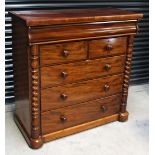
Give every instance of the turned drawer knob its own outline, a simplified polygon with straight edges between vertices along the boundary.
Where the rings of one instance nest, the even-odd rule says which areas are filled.
[[[107,64],[104,66],[104,68],[107,72],[108,71],[111,69],[111,65]]]
[[[64,57],[68,57],[69,53],[69,51],[65,50],[62,52],[62,56]]]
[[[105,84],[104,86],[104,90],[105,92],[109,91],[110,87],[108,84]]]
[[[67,119],[63,114],[62,116],[61,114],[60,119],[62,122],[66,122],[67,120]]]
[[[61,94],[60,97],[64,100],[65,100],[69,97],[65,94]]]
[[[106,47],[107,50],[110,51],[111,51],[113,47],[111,46],[113,45],[108,44]]]
[[[106,112],[106,107],[102,105],[101,106],[101,110],[104,112]]]
[[[62,78],[66,78],[68,75],[68,73],[63,71],[62,73],[61,71],[61,76]]]

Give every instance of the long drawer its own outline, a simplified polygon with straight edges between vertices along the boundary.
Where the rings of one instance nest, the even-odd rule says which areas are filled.
[[[122,91],[122,84],[123,76],[122,74],[120,75],[109,76],[105,78],[98,78],[93,80],[89,80],[71,84],[67,84],[62,86],[53,87],[41,90],[41,107],[42,111],[46,111],[49,110],[66,106],[76,104],[81,102],[88,101],[94,99],[111,95],[118,93]]]
[[[43,88],[60,84],[65,84],[69,82],[74,82],[87,79],[91,79],[91,78],[103,76],[108,75],[122,73],[124,70],[125,56],[116,56],[114,57],[108,58],[104,58],[93,60],[84,61],[73,63],[66,64],[53,66],[47,67],[42,67],[41,70],[41,87]]]
[[[95,120],[100,118],[118,113],[120,109],[121,99],[121,95],[119,94],[120,95],[115,95],[110,97],[104,98],[99,99],[71,106],[59,109],[46,112],[42,113],[41,117],[42,129],[42,133],[43,135],[52,132],[64,129],[70,127],[87,122]]]

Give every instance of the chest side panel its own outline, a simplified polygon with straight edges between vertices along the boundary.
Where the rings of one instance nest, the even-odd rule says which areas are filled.
[[[15,89],[15,97],[16,111],[15,113],[19,120],[23,125],[29,136],[31,133],[31,116],[30,112],[31,108],[30,102],[30,98],[29,79],[30,81],[29,74],[29,66],[28,59],[29,61],[28,55],[29,51],[28,40],[28,33],[27,28],[23,23],[22,21],[15,19],[13,19],[13,39],[12,43],[13,49],[13,67],[14,75]]]

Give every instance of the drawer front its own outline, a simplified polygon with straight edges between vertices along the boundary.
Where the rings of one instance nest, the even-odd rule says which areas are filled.
[[[42,123],[42,131],[43,135],[46,134],[56,131],[64,129],[70,127],[74,126],[91,121],[102,118],[106,116],[112,115],[118,113],[119,113],[120,109],[121,99],[121,95],[116,95],[109,97],[95,100],[79,104],[78,104],[55,110],[42,113],[41,117]]]
[[[79,80],[90,79],[95,77],[99,77],[101,76],[114,74],[118,73],[122,73],[124,70],[125,56],[117,56],[115,57],[109,58],[105,58],[93,60],[84,61],[80,62],[67,64],[61,65],[52,66],[48,67],[42,67],[41,70],[41,84],[42,88],[48,87],[49,86],[53,86],[59,84],[64,84],[68,82],[75,82]]]
[[[42,45],[40,47],[40,62],[41,66],[55,64],[64,63],[76,60],[83,60],[87,58],[87,51],[88,45],[87,47],[87,42],[83,41],[79,41],[81,42],[74,42],[58,44]]]
[[[41,90],[41,98],[42,108],[41,106],[42,111],[45,111],[53,109],[75,104],[86,101],[99,98],[102,97],[112,95],[118,93],[122,91],[122,83],[123,75],[116,75],[110,77],[94,79],[95,80],[90,80],[72,84],[67,84],[62,86],[54,87],[49,88]]]
[[[110,56],[121,54],[124,54],[126,52],[127,42],[127,37],[120,37],[116,38],[112,38],[102,39],[93,40],[89,41],[89,50],[90,58],[94,58]]]
[[[130,33],[135,33],[136,31],[136,29],[135,22],[126,22],[128,23],[123,22],[119,23],[120,22],[112,23],[97,23],[96,21],[95,25],[93,22],[92,24],[88,23],[82,24],[84,23],[78,24],[74,24],[62,26],[46,27],[36,27],[38,28],[33,27],[32,26],[29,32],[29,39],[30,43],[46,42],[51,41],[56,41],[72,39],[80,39],[82,38],[89,39],[93,37],[98,37],[110,35],[114,35]]]

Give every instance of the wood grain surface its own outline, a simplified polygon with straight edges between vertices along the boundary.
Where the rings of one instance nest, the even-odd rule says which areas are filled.
[[[135,34],[137,30],[136,24],[135,22],[137,21],[129,21],[125,22],[119,22],[113,23],[115,22],[110,23],[106,23],[102,22],[96,23],[92,23],[69,25],[56,26],[52,27],[50,26],[40,28],[32,27],[29,28],[29,40],[30,44],[42,44],[42,42],[46,43],[47,44],[51,42],[60,42],[72,40],[85,40],[89,39],[102,37],[102,38],[106,37],[110,37],[112,35],[116,35]]]
[[[29,48],[27,45],[28,38],[27,37],[27,27],[18,19],[13,19],[13,43],[12,41],[13,49],[13,66],[14,76],[13,78],[15,83],[14,86],[15,94],[14,92],[15,98],[16,108],[15,112],[21,122],[24,122],[23,125],[29,135],[31,135],[31,113],[30,111],[31,107],[30,103],[31,104],[30,96],[31,96],[30,92],[29,79],[30,81],[29,72],[29,67],[28,69],[29,64],[28,60],[29,52]]]
[[[91,80],[83,81],[78,83],[68,84],[61,86],[53,87],[41,90],[41,107],[42,111],[46,111],[49,110],[66,106],[75,104],[86,101],[115,94],[118,93],[120,93],[122,90],[122,85],[123,75],[121,74],[122,75],[117,75],[104,78],[100,78]],[[65,96],[67,97],[62,97]]]
[[[80,124],[97,119],[110,115],[112,115],[118,113],[120,109],[121,99],[121,94],[109,97],[102,99],[95,100],[84,103],[71,106],[64,108],[59,109],[50,111],[43,113],[42,114],[42,131],[43,135],[48,133],[56,131]],[[63,116],[65,119],[64,121],[62,118]]]
[[[61,84],[63,84],[85,80],[97,77],[122,73],[124,72],[125,56],[117,56],[109,58],[104,58],[92,60],[89,60],[77,62],[67,64],[55,65],[56,66],[42,67],[41,70],[41,87],[44,88]]]
[[[89,52],[90,58],[97,58],[101,57],[112,56],[120,54],[125,54],[127,46],[127,37],[118,37],[114,38],[100,39],[98,39],[90,41],[89,42]]]
[[[40,48],[40,62],[41,66],[55,64],[63,63],[78,60],[83,60],[87,58],[87,51],[88,45],[87,47],[87,42],[82,41],[78,42],[78,41],[76,42],[71,42],[67,43],[57,44],[41,45]]]
[[[96,8],[94,9],[73,9],[53,10],[38,10],[18,11],[13,11],[11,12],[12,16],[20,18],[25,21],[25,23],[29,26],[42,26],[49,25],[66,24],[86,22],[108,21],[110,21],[115,20],[113,21],[122,20],[137,20],[138,18],[142,18],[143,15],[139,13],[131,12],[129,11],[111,8]]]

